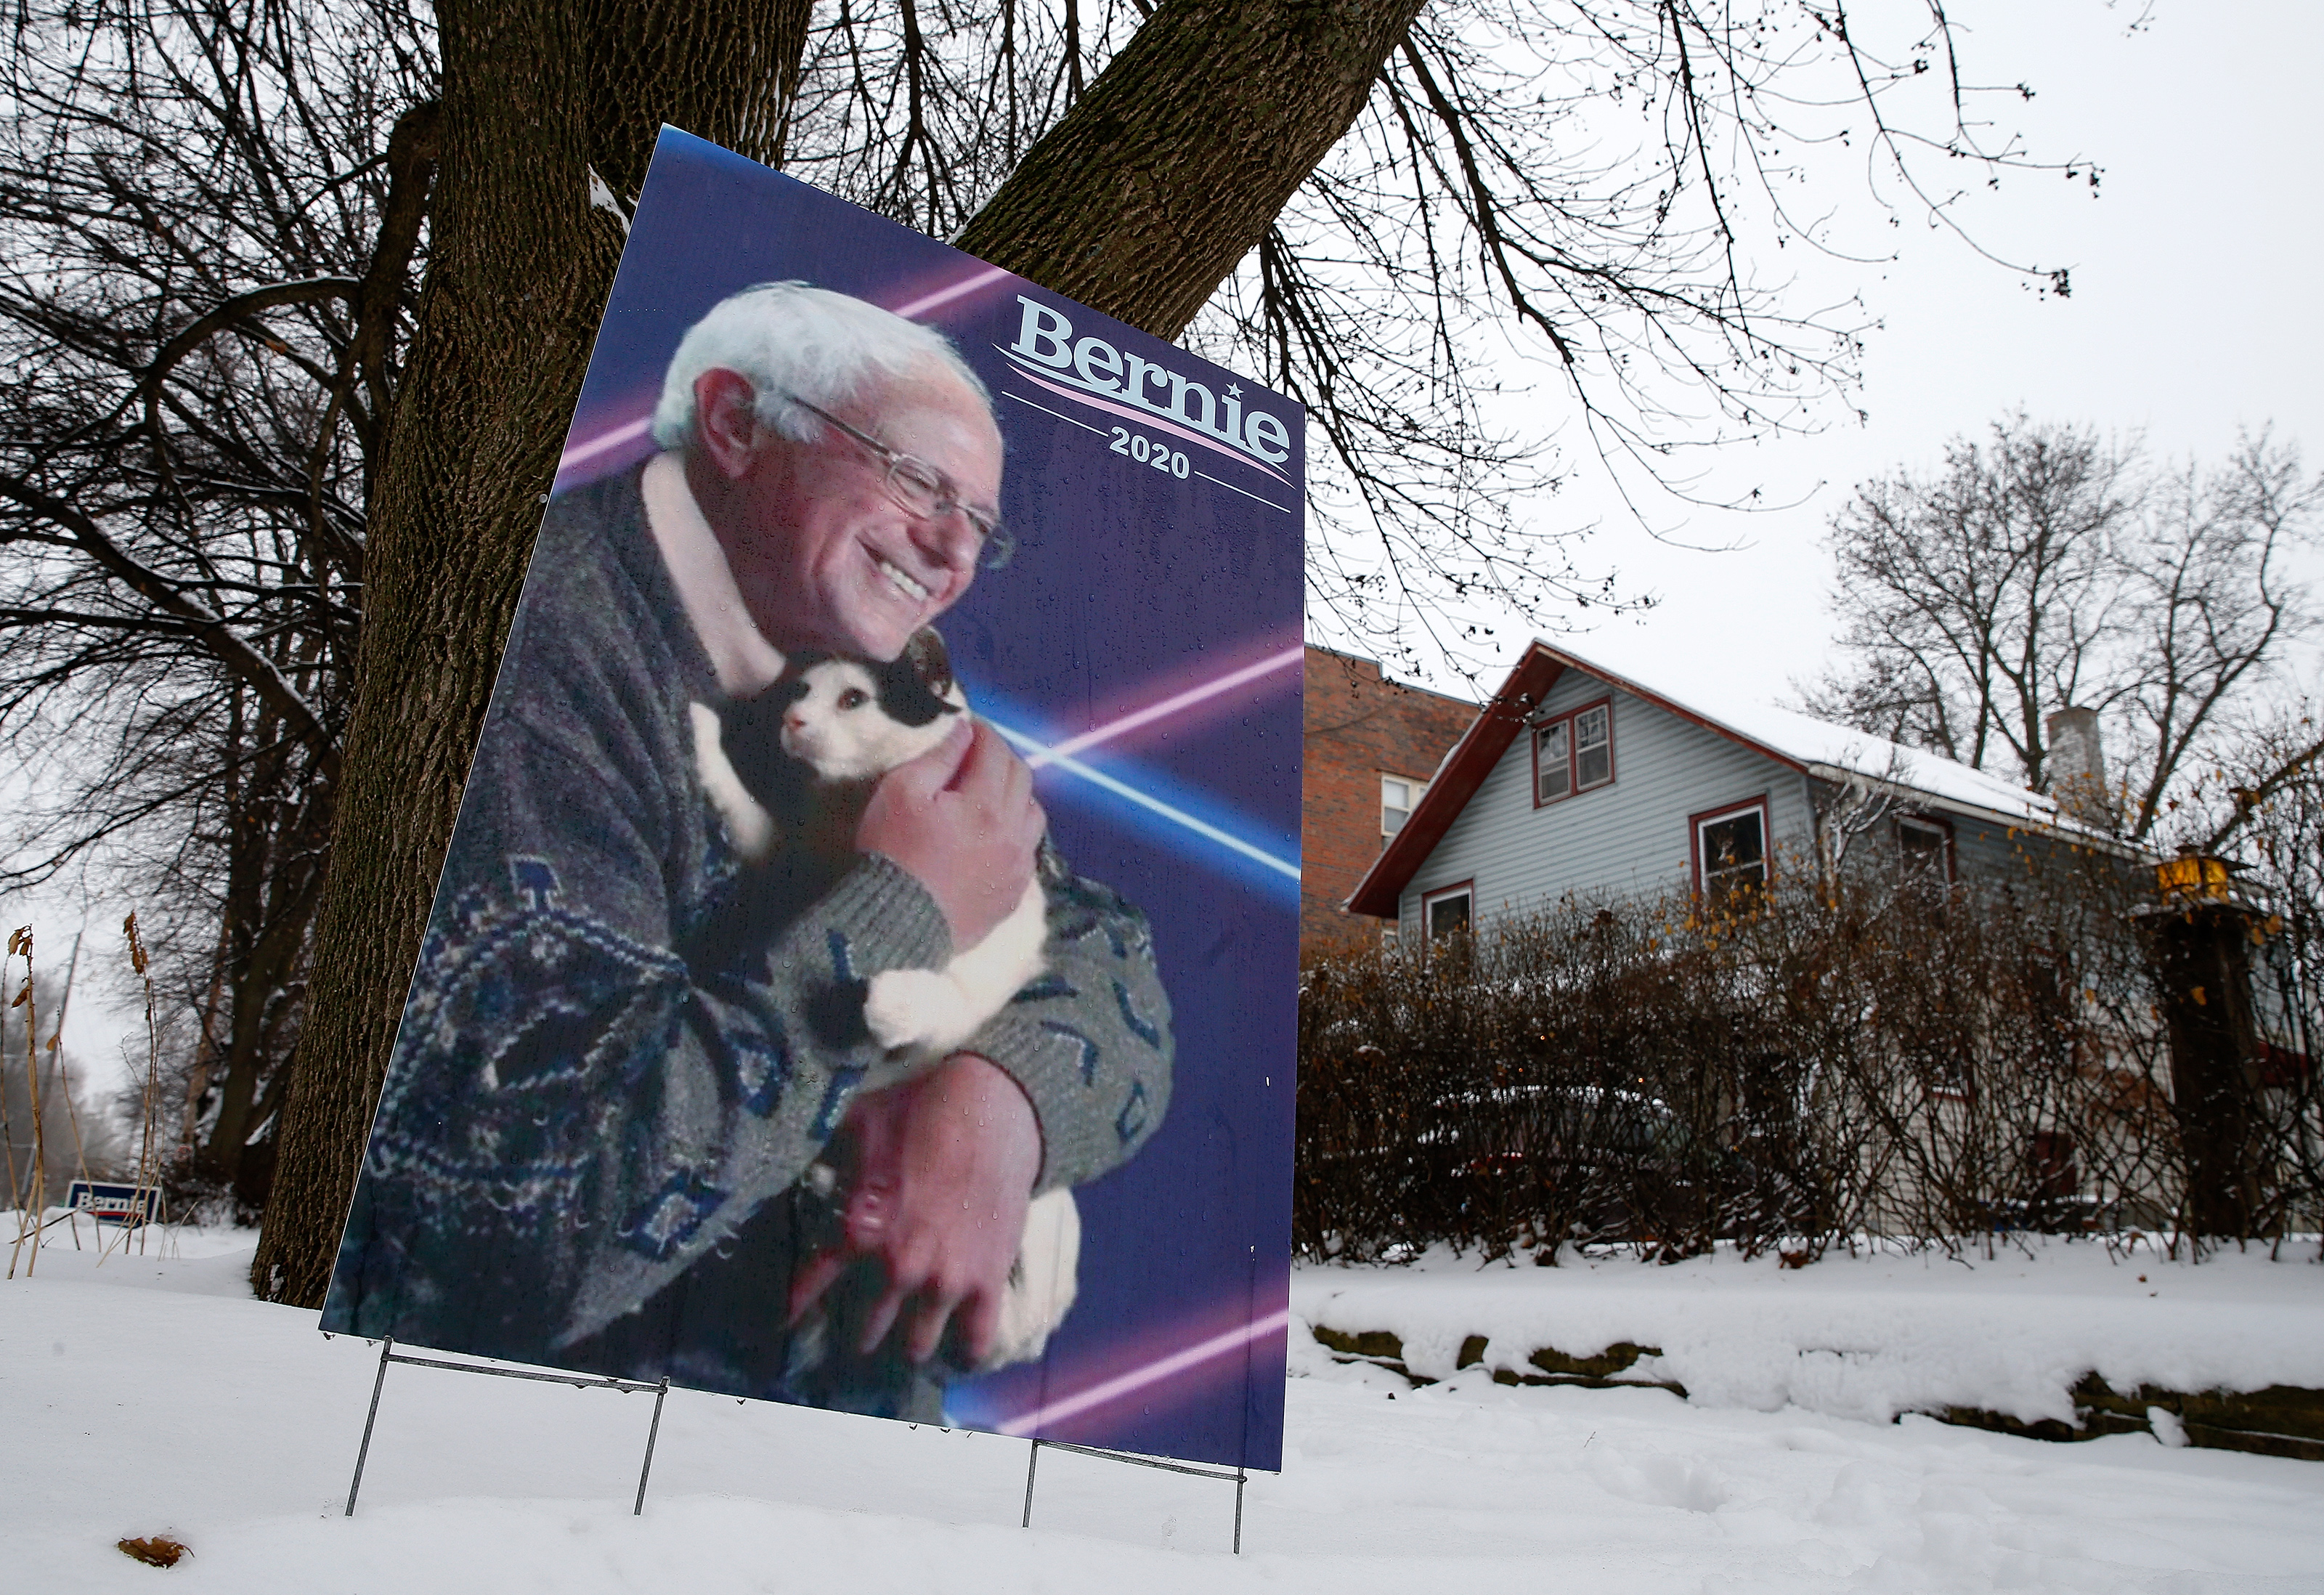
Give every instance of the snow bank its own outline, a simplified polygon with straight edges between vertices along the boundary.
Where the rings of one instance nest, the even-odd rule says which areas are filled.
[[[1600,1595],[1831,1595],[1866,1590],[2067,1590],[2155,1595],[2267,1595],[2317,1589],[2324,1466],[2118,1435],[2066,1447],[1906,1418],[1897,1425],[1683,1403],[1658,1390],[1505,1389],[1473,1369],[1425,1389],[1295,1338],[1285,1474],[1250,1480],[1242,1558],[1230,1557],[1232,1487],[1045,1451],[1032,1532],[1019,1531],[1026,1446],[1013,1441],[671,1392],[644,1517],[629,1515],[650,1397],[392,1369],[355,1518],[340,1511],[376,1363],[375,1348],[317,1333],[314,1314],[252,1302],[243,1289],[251,1237],[192,1234],[143,1258],[46,1249],[35,1278],[0,1283],[0,1490],[6,1591],[290,1595],[510,1595],[987,1592],[1130,1595],[1395,1595],[1448,1587],[1473,1595],[1572,1589]],[[1447,1295],[1509,1305],[1512,1335],[1548,1300],[1733,1298],[1829,1296],[1855,1264],[1775,1278],[1723,1259],[1705,1291],[1680,1269],[1306,1271],[1297,1284],[1304,1303],[1370,1296],[1370,1327],[1407,1299],[1430,1314]],[[1978,1304],[2002,1335],[2045,1298],[1986,1266],[1938,1266],[1914,1292],[1863,1267],[1863,1298],[1932,1314]],[[2223,1310],[2317,1271],[2290,1267],[2231,1291],[2234,1271],[2189,1276]],[[173,1533],[194,1554],[165,1573],[119,1554],[116,1538]],[[2165,1268],[2154,1303],[2177,1301],[2187,1280]],[[2096,1313],[2107,1305],[2090,1269],[2082,1300]]]
[[[1484,1366],[1528,1373],[1527,1354],[1547,1347],[1573,1357],[1591,1357],[1621,1341],[1658,1349],[1619,1377],[1680,1383],[1694,1403],[1773,1411],[1788,1406],[1872,1423],[1950,1406],[1984,1408],[2024,1421],[2075,1421],[2071,1386],[2094,1370],[2118,1392],[2149,1384],[2177,1391],[2255,1391],[2275,1384],[2324,1389],[2324,1268],[2307,1260],[2269,1263],[2264,1251],[2218,1254],[2199,1265],[2169,1262],[2144,1248],[2119,1261],[2091,1242],[2037,1241],[1958,1259],[1934,1254],[1832,1256],[1800,1270],[1721,1253],[1669,1266],[1572,1258],[1560,1267],[1487,1265],[1435,1253],[1406,1269],[1303,1268],[1295,1273],[1292,1309],[1311,1326],[1395,1332],[1414,1373],[1448,1377],[1468,1336],[1487,1336]]]

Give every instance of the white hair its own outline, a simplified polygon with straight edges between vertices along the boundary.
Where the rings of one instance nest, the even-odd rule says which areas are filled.
[[[990,409],[991,398],[984,385],[944,335],[851,296],[793,281],[758,284],[723,300],[687,331],[670,361],[651,423],[654,440],[666,450],[687,447],[696,440],[696,382],[714,368],[734,371],[752,384],[755,412],[761,423],[798,442],[816,438],[819,424],[789,397],[831,410],[862,399],[883,380],[909,379],[932,365],[956,377]]]

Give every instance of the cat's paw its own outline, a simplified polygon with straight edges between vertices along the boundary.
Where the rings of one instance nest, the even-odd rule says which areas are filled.
[[[981,1370],[1041,1359],[1052,1333],[1061,1325],[1076,1299],[1081,1230],[1077,1205],[1070,1190],[1060,1187],[1037,1196],[1028,1209],[1021,1249],[1003,1295],[993,1344],[980,1367]]]
[[[923,970],[897,970],[880,973],[870,981],[863,1011],[866,1027],[873,1039],[885,1049],[937,1049],[966,1038],[960,1031],[961,996],[955,984],[940,972]]]

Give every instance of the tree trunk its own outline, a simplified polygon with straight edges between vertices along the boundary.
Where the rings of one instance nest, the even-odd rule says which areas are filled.
[[[625,198],[639,189],[658,121],[665,120],[771,164],[779,160],[783,110],[805,43],[807,0],[762,0],[737,14],[696,0],[527,0],[492,10],[463,2],[441,10],[445,94],[431,265],[415,347],[371,522],[359,681],[304,1029],[253,1286],[266,1299],[319,1305],[483,712],[621,240],[611,220],[585,207],[591,169]],[[1032,152],[958,241],[963,248],[1164,337],[1175,337],[1263,235],[1290,196],[1351,123],[1424,0],[1176,0],[1160,7],[1092,88]]]
[[[619,225],[588,205],[593,170],[626,201],[640,189],[659,124],[665,120],[759,159],[778,159],[782,112],[804,50],[810,0],[447,0],[439,9],[444,87],[429,275],[390,447],[369,516],[364,625],[330,866],[320,917],[306,1016],[253,1284],[263,1298],[311,1306],[321,1303],[410,976],[523,572],[622,242]]]
[[[1176,337],[1250,250],[1365,106],[1379,70],[1424,7],[1425,0],[1175,0],[1159,7],[1088,92],[1036,145],[956,242],[963,250],[1166,339]]]

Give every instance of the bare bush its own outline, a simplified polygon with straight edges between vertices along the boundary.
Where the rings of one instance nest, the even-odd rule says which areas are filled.
[[[1302,971],[1296,1240],[1308,1256],[1375,1261],[1438,1243],[1553,1260],[1559,1245],[1618,1242],[1670,1259],[1726,1242],[1803,1261],[1866,1234],[1955,1247],[2010,1231],[2190,1233],[2184,1133],[2143,913],[2153,912],[2151,871],[2114,853],[2027,843],[2009,880],[1951,887],[1858,871],[1838,882],[1802,868],[1726,912],[1683,896],[1643,902],[1567,902],[1434,945],[1427,956],[1370,952],[1315,959]],[[2251,1232],[2275,1236],[2314,1222],[2314,1187],[2295,1148],[2315,1145],[2319,1123],[2313,1088],[2259,1092],[2265,1145],[2250,1173],[2264,1193]]]

